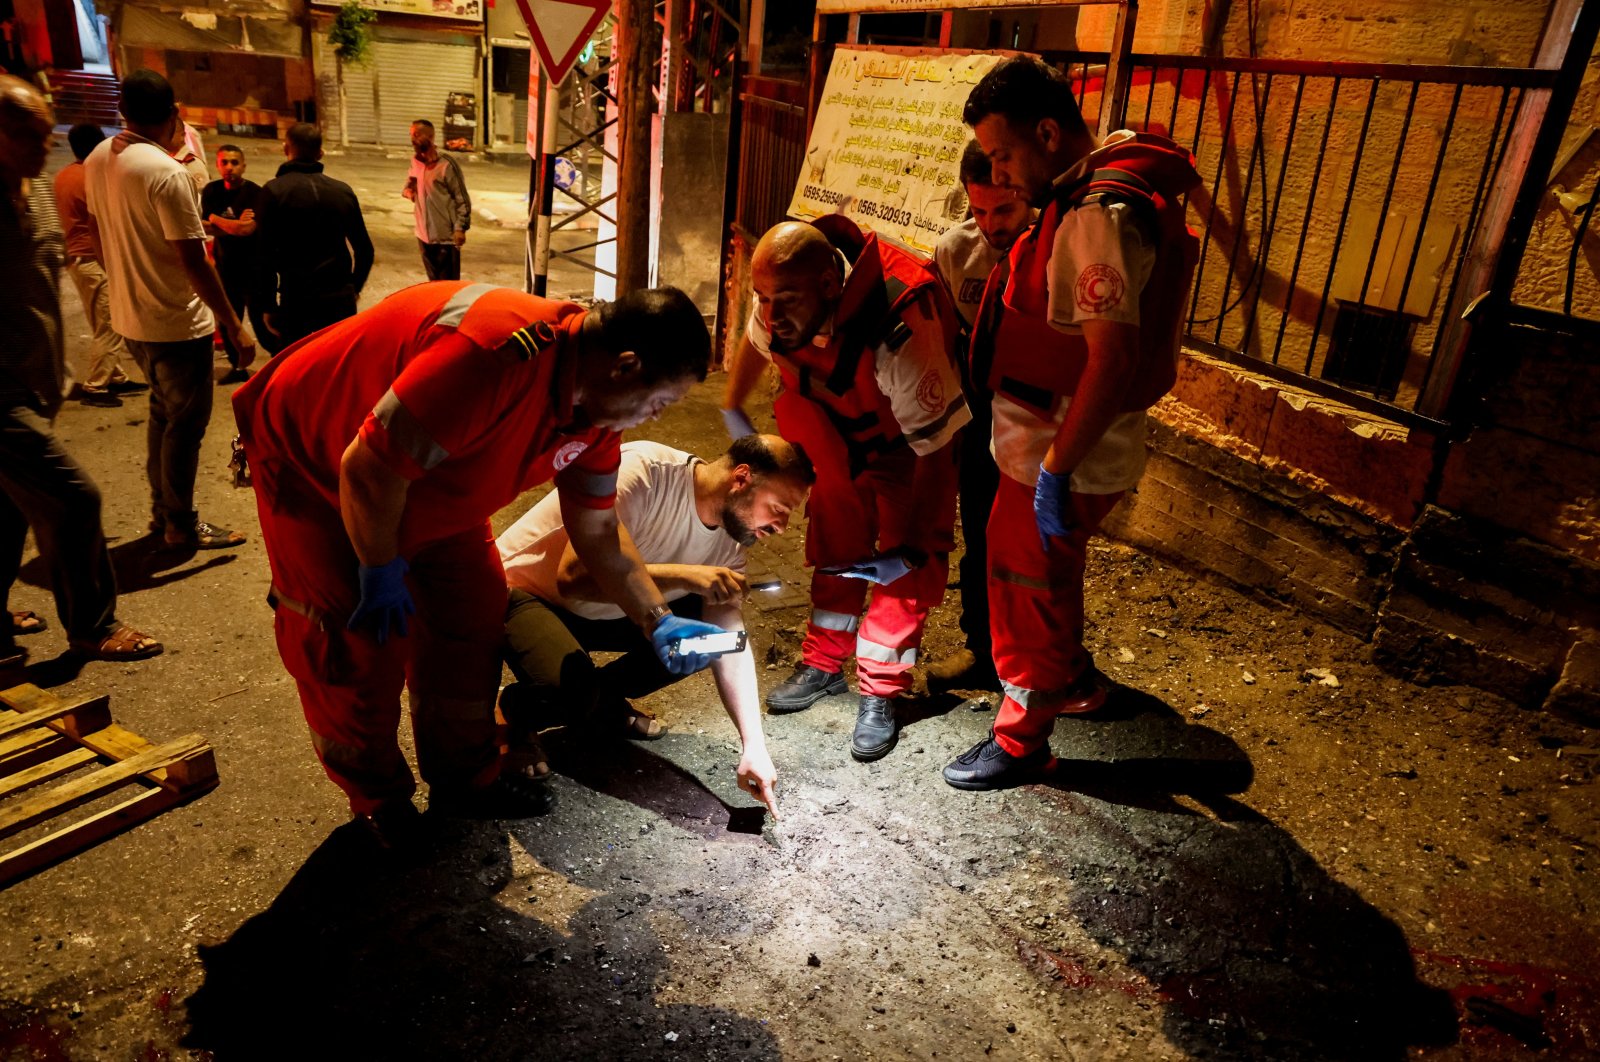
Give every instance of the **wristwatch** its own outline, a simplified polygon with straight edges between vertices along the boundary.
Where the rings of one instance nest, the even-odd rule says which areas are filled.
[[[661,621],[673,613],[669,606],[662,604],[653,607],[646,616],[643,624],[643,628],[647,636],[652,634]]]

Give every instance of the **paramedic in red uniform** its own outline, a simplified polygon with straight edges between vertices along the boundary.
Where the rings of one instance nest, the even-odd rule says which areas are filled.
[[[415,827],[414,780],[397,741],[400,687],[409,686],[419,771],[430,787],[430,807],[449,813],[511,817],[547,809],[548,794],[511,771],[500,775],[494,704],[501,668],[505,581],[488,518],[524,491],[554,478],[572,544],[605,593],[642,627],[669,669],[684,675],[709,661],[669,652],[678,638],[718,628],[673,616],[632,547],[620,540],[613,505],[621,430],[657,415],[706,375],[710,341],[699,310],[676,288],[635,291],[592,310],[491,285],[444,281],[413,286],[290,347],[236,392],[233,403],[251,469],[271,572],[276,639],[285,667],[296,680],[317,754],[329,776],[347,793],[354,816],[383,844],[402,842]]]
[[[1035,779],[1050,763],[1049,740],[1057,715],[1094,711],[1106,699],[1083,643],[1083,574],[1087,541],[1124,492],[1136,485],[1145,464],[1145,410],[1172,386],[1181,328],[1197,247],[1185,224],[1182,196],[1200,182],[1189,153],[1163,137],[1120,130],[1097,144],[1085,125],[1067,81],[1039,60],[1017,56],[995,66],[970,93],[963,116],[990,160],[994,183],[1017,188],[1042,210],[1038,223],[1019,239],[990,277],[974,333],[973,364],[987,364],[993,403],[992,447],[1001,477],[988,527],[991,630],[996,668],[1005,696],[991,735],[945,767],[945,779],[956,788],[987,790]]]
[[[753,432],[742,405],[770,362],[777,365],[783,387],[774,407],[780,432],[811,455],[818,476],[808,507],[807,562],[815,567],[811,588],[812,610],[798,670],[766,698],[772,711],[797,711],[848,689],[841,669],[854,652],[861,695],[850,749],[857,760],[872,761],[890,752],[899,737],[893,702],[909,688],[928,610],[943,598],[955,515],[956,447],[951,443],[971,418],[953,357],[959,321],[943,286],[925,262],[862,231],[841,215],[810,223],[782,222],[762,236],[753,255],[752,280],[757,297],[744,341],[730,368],[723,415],[733,437]]]

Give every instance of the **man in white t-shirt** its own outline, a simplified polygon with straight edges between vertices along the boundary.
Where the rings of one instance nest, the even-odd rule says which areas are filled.
[[[204,549],[227,548],[244,543],[244,535],[200,521],[193,498],[200,450],[212,410],[212,335],[219,321],[246,366],[255,356],[255,341],[234,311],[206,251],[206,237],[191,176],[168,152],[182,142],[182,128],[170,83],[154,71],[138,70],[122,81],[120,106],[127,130],[97,146],[85,161],[85,185],[93,238],[109,282],[111,326],[123,337],[150,384],[147,471],[152,493],[152,532],[162,535],[168,546]]]
[[[517,709],[521,704],[544,722],[614,725],[627,737],[649,740],[662,736],[666,728],[628,703],[674,682],[649,644],[618,606],[605,599],[571,546],[562,525],[558,493],[551,492],[497,539],[510,590],[507,620],[508,661],[524,687],[502,701],[519,747],[511,766],[537,775],[545,773],[533,734],[539,724]],[[623,445],[616,486],[616,508],[622,528],[646,564],[645,568],[675,612],[731,630],[744,630],[741,605],[748,588],[744,574],[746,549],[758,539],[785,531],[792,515],[802,507],[817,476],[803,448],[775,436],[750,435],[736,441],[713,463],[658,443],[638,441]],[[722,701],[741,736],[743,751],[738,767],[739,784],[777,813],[772,787],[775,773],[765,747],[753,654],[747,649],[718,658],[711,667]],[[624,654],[598,668],[589,655],[599,650]]]
[[[962,370],[962,381],[973,419],[960,437],[959,510],[965,550],[960,565],[961,610],[960,623],[966,646],[927,667],[930,688],[999,688],[993,664],[987,585],[987,524],[1000,477],[990,450],[992,396],[986,386],[989,366],[971,363],[969,339],[988,279],[995,266],[1033,221],[1034,213],[1017,189],[994,184],[989,160],[976,140],[971,140],[960,159],[959,178],[968,197],[970,217],[941,236],[934,253],[934,270],[946,287],[964,324],[956,359]]]

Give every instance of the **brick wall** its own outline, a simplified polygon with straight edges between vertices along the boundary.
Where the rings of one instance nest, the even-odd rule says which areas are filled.
[[[1111,534],[1264,597],[1311,612],[1372,641],[1377,658],[1414,678],[1481,685],[1530,706],[1542,705],[1600,721],[1600,338],[1526,317],[1478,336],[1488,375],[1471,384],[1486,397],[1465,437],[1447,440],[1363,414],[1190,350],[1174,393],[1153,410],[1151,467],[1140,489],[1107,525]],[[1198,289],[1196,335],[1319,376],[1326,362],[1333,305],[1324,296],[1330,259],[1350,254],[1352,241],[1335,239],[1347,198],[1357,210],[1389,196],[1392,208],[1415,215],[1427,195],[1445,126],[1451,130],[1429,218],[1454,224],[1460,242],[1501,108],[1500,89],[1466,89],[1450,120],[1451,88],[1381,85],[1376,92],[1361,169],[1353,165],[1371,83],[1349,81],[1335,99],[1328,84],[1308,81],[1293,143],[1328,132],[1326,152],[1290,153],[1272,227],[1257,215],[1262,197],[1247,149],[1259,131],[1272,184],[1288,138],[1290,99],[1249,76],[1239,82],[1237,104],[1217,97],[1234,85],[1213,77],[1208,103],[1171,77],[1133,89],[1128,124],[1167,128],[1195,150],[1207,182],[1222,174],[1218,195],[1191,196],[1190,222],[1211,232]],[[1476,65],[1523,65],[1532,57],[1547,13],[1545,2],[1435,4],[1268,1],[1260,5],[1253,51],[1266,57]],[[1225,26],[1208,26],[1198,4],[1143,4],[1137,50],[1193,53],[1215,39],[1224,55],[1250,54],[1243,9],[1235,5]],[[1515,293],[1521,303],[1558,310],[1572,242],[1572,223],[1551,196],[1541,209]],[[1593,63],[1567,137],[1570,158],[1555,179],[1586,196],[1600,172],[1600,138],[1583,139],[1600,120],[1600,70]],[[1416,325],[1397,402],[1407,406],[1423,379],[1451,273],[1446,269],[1426,314]],[[1599,224],[1580,252],[1573,310],[1600,317]],[[1076,23],[1080,48],[1105,47],[1109,12],[1083,8]],[[1259,249],[1252,242],[1271,229],[1259,293],[1238,304]],[[1284,218],[1309,233],[1303,247],[1284,237]]]

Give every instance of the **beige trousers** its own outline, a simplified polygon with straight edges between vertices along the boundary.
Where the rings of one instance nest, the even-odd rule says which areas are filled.
[[[124,360],[131,358],[124,339],[113,330],[110,322],[107,277],[101,264],[90,258],[71,258],[66,265],[77,289],[92,331],[92,343],[86,372],[78,382],[87,390],[103,390],[110,384],[126,381],[128,377],[123,367]]]

